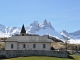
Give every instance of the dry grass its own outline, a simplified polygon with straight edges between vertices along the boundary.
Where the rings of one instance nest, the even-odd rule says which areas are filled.
[[[65,47],[64,43],[60,42],[54,42],[50,44],[52,45],[50,46],[52,46],[56,49],[65,48]]]
[[[0,42],[0,50],[5,47],[5,43],[4,42]]]

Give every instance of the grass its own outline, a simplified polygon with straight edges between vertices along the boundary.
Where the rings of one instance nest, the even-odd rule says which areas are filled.
[[[75,60],[80,60],[80,56],[75,55],[71,55],[74,59]]]
[[[2,59],[5,60],[80,60],[80,56],[74,55],[70,55],[70,57],[68,58],[61,58],[53,57],[41,56],[34,56],[24,57],[20,57],[7,59]]]
[[[66,58],[62,58],[52,57],[40,56],[31,56],[29,57],[19,57],[15,58],[5,59],[3,60],[72,60],[74,59]]]

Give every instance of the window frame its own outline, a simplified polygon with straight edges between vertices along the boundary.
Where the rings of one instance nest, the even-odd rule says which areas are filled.
[[[36,48],[36,44],[33,44],[33,48]]]
[[[23,44],[23,48],[26,48],[26,44]]]
[[[14,47],[12,43],[11,45],[11,49],[15,48]]]
[[[46,48],[46,44],[43,44],[43,48]]]

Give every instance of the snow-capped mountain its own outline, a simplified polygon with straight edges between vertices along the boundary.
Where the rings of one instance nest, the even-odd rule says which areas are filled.
[[[0,24],[0,32],[2,32],[6,33],[5,29],[6,27],[5,26]]]
[[[80,44],[80,30],[76,31],[72,33],[65,32],[67,31],[65,30],[61,31],[63,32],[58,33],[53,27],[49,21],[48,23],[46,19],[40,23],[37,22],[39,21],[35,21],[30,24],[30,26],[26,27],[28,26],[25,26],[26,32],[27,33],[35,34],[42,35],[49,35],[63,40],[68,40],[69,43],[75,43]],[[2,25],[1,23],[0,25],[0,37],[9,37],[15,34],[19,34],[21,30],[21,27],[16,27],[10,26],[10,27]]]
[[[13,26],[9,27],[5,26],[1,24],[0,25],[0,37],[9,37],[14,34],[17,33],[19,34],[20,30],[20,28],[18,27],[11,27]]]
[[[46,19],[44,21],[43,20],[41,24],[40,22],[40,26],[39,24],[40,28],[44,29],[49,28],[50,28],[54,29],[49,21],[48,23]]]
[[[26,32],[29,33],[36,33],[34,32],[39,31],[40,27],[38,21],[35,21],[31,23],[29,27],[28,27]]]
[[[36,21],[32,22],[26,31],[28,33],[34,34],[45,35],[49,35],[47,34],[60,38],[64,38],[59,34],[61,33],[56,32],[54,28],[52,26],[50,22],[47,22],[46,18],[43,22],[42,20],[42,23],[39,24],[38,21]]]
[[[80,39],[80,30],[76,31],[72,33],[69,33],[65,31],[67,30],[63,30],[60,34],[65,37],[69,39]]]
[[[72,33],[69,33],[71,38],[76,39],[80,39],[80,30],[76,31]]]
[[[65,31],[67,30],[63,30],[63,31],[59,33],[64,37],[64,39],[68,40],[71,39],[71,38],[68,32]]]
[[[31,23],[29,27],[24,26],[26,27],[26,33],[36,34],[43,35],[48,35],[49,33],[49,35],[57,37],[61,39],[63,38],[62,35],[59,35],[61,34],[56,31],[55,30],[52,26],[50,22],[47,22],[46,18],[45,20],[40,23],[37,22],[39,21],[35,21]],[[20,27],[7,27],[3,25],[0,25],[0,37],[6,37],[7,35],[7,37],[15,34],[19,34],[21,29]]]
[[[76,31],[72,33],[69,33],[65,31],[67,30],[63,30],[60,34],[67,40],[68,40],[69,43],[74,44],[80,44],[80,30]]]

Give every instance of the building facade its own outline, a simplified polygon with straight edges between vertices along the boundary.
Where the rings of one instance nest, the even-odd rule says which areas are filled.
[[[20,34],[15,35],[9,38],[5,41],[5,50],[51,50],[51,42],[54,42],[52,40],[47,37],[49,36],[42,36],[29,34],[26,34],[26,30],[25,29],[23,24]]]

